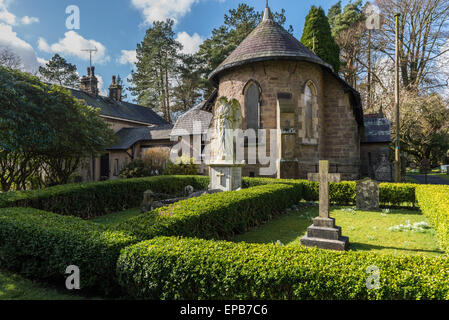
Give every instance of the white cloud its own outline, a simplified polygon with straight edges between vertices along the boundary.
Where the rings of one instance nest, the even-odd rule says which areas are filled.
[[[136,51],[134,50],[121,50],[121,56],[118,60],[119,63],[122,64],[135,64],[137,61]]]
[[[99,42],[91,39],[86,39],[74,31],[69,31],[65,33],[64,37],[57,42],[53,44],[49,45],[45,39],[41,37],[38,42],[38,46],[39,50],[49,53],[58,53],[71,56],[77,57],[84,60],[89,60],[89,53],[82,50],[95,48],[99,51],[93,53],[92,58],[93,61],[99,63],[104,63],[109,61],[110,57],[106,53],[106,47]]]
[[[187,32],[181,32],[177,34],[177,36],[176,40],[182,44],[183,48],[182,52],[186,54],[193,54],[197,52],[198,52],[200,46],[203,42],[204,40],[198,33],[194,33],[191,37]]]
[[[0,21],[12,26],[17,25],[20,23],[26,25],[39,22],[39,18],[33,17],[25,16],[20,19],[17,19],[16,15],[8,11],[8,6],[11,1],[12,0],[0,0]]]
[[[32,23],[37,23],[39,22],[39,18],[33,17],[25,16],[21,19],[21,23],[25,25],[34,24]]]
[[[17,36],[17,33],[12,30],[12,26],[0,23],[0,48],[8,48],[18,56],[19,56],[23,65],[24,70],[32,73],[36,72],[41,64],[42,60],[38,59],[34,50],[32,46],[28,43]]]
[[[134,7],[141,11],[145,19],[145,24],[151,24],[155,21],[161,21],[170,18],[176,21],[184,16],[191,11],[191,8],[194,4],[199,2],[199,0],[130,0]]]
[[[8,11],[7,8],[7,1],[1,0],[0,1],[0,21],[2,21],[10,25],[15,25],[16,23],[16,16]]]

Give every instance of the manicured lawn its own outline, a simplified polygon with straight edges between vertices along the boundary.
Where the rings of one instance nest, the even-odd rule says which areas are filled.
[[[103,224],[108,226],[112,226],[131,218],[141,214],[140,209],[141,208],[133,208],[135,209],[131,209],[115,213],[110,214],[89,220],[96,223]]]
[[[42,284],[37,283],[7,271],[0,269],[0,300],[77,300],[84,299],[83,297],[70,294],[61,293],[54,289],[49,288]]]
[[[441,178],[449,180],[449,175],[445,173],[432,173],[428,175],[430,175],[437,176]]]
[[[422,222],[428,223],[428,219],[418,211],[400,210],[385,210],[381,212],[371,212],[357,211],[351,208],[339,207],[333,207],[330,215],[336,219],[336,224],[342,227],[342,234],[349,237],[351,250],[367,251],[367,250],[383,254],[405,255],[416,255],[437,256],[444,253],[439,249],[434,229],[429,227],[422,230],[409,230],[395,231],[389,229],[395,227],[400,230],[399,225],[411,225]],[[280,217],[260,227],[238,236],[233,240],[238,242],[242,241],[256,243],[271,243],[279,241],[284,245],[293,246],[300,246],[300,240],[306,233],[307,227],[311,225],[313,217],[318,216],[318,207],[295,211],[291,211]]]

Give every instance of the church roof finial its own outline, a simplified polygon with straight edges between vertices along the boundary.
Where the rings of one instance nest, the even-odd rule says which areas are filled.
[[[268,0],[266,0],[266,6],[263,17],[263,22],[266,21],[272,20],[272,14],[270,9],[269,6]]]

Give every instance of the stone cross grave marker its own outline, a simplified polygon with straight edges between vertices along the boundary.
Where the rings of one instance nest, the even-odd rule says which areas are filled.
[[[311,181],[319,182],[319,216],[325,218],[329,218],[329,182],[341,182],[341,176],[339,173],[335,173],[329,174],[329,161],[319,161],[319,173],[308,173],[308,180]]]
[[[379,187],[379,183],[369,178],[364,179],[356,182],[356,202],[357,210],[372,211],[379,211],[379,193],[380,195]]]
[[[335,225],[335,219],[329,217],[329,180],[337,178],[341,179],[334,174],[332,177],[329,173],[329,161],[320,161],[319,167],[319,216],[313,220],[313,224],[307,229],[307,235],[301,239],[301,244],[310,247],[317,247],[323,249],[327,249],[343,251],[349,249],[349,239],[341,235],[341,228]]]

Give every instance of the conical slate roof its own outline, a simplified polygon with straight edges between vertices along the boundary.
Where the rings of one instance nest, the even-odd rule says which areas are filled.
[[[328,68],[333,69],[330,65],[326,63],[300,42],[280,25],[274,21],[269,8],[267,7],[262,21],[236,49],[221,63],[219,67],[210,74],[209,78],[214,81],[220,72],[225,70],[246,64],[260,61],[275,60],[295,60],[306,61],[319,64]]]

